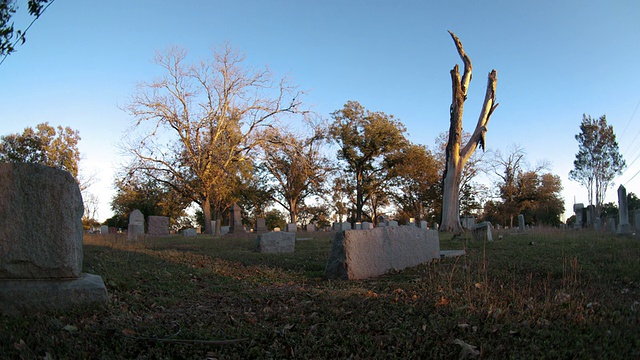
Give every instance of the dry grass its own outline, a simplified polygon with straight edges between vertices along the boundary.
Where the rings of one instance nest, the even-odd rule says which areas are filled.
[[[330,235],[320,233],[311,240],[297,241],[295,255],[274,255],[254,253],[252,237],[214,239],[210,237],[147,239],[131,244],[121,237],[86,236],[84,271],[101,275],[107,286],[111,302],[105,309],[85,309],[64,313],[34,314],[21,318],[0,317],[3,333],[0,348],[0,358],[93,358],[195,358],[355,358],[452,358],[467,357],[500,359],[545,358],[640,358],[640,247],[639,240],[586,232],[539,231],[515,236],[505,232],[502,239],[487,244],[468,240],[441,239],[442,249],[467,248],[465,257],[444,259],[368,281],[331,281],[321,278],[330,245]]]

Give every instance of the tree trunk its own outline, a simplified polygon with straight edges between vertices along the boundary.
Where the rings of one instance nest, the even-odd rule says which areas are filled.
[[[208,196],[207,195],[202,203],[202,208],[204,220],[204,230],[205,234],[213,234],[211,224],[211,205],[210,200]]]
[[[362,216],[363,202],[364,195],[362,189],[362,174],[357,172],[356,179],[356,213],[355,222],[361,222]]]
[[[462,147],[462,126],[464,103],[467,97],[468,87],[471,79],[472,69],[471,60],[466,54],[458,37],[453,32],[449,31],[464,65],[464,71],[461,79],[458,64],[450,71],[452,82],[452,103],[450,109],[450,122],[449,137],[446,149],[446,164],[443,176],[443,191],[441,231],[447,231],[459,235],[462,231],[460,220],[460,204],[459,197],[462,169],[479,144],[484,150],[485,142],[485,135],[490,116],[498,105],[495,101],[495,93],[497,78],[497,73],[494,69],[489,73],[487,87],[483,106],[474,132],[468,142]]]
[[[297,199],[290,199],[289,201],[290,217],[291,223],[296,224],[297,222]]]

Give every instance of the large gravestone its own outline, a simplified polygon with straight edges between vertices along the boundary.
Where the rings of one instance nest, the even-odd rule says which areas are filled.
[[[628,206],[627,199],[627,195],[626,188],[621,184],[618,189],[619,213],[618,234],[622,235],[631,234],[631,227],[629,221]]]
[[[230,217],[229,229],[229,233],[240,233],[244,232],[244,229],[242,223],[241,208],[237,203],[233,203],[230,209],[229,215]]]
[[[68,172],[37,164],[14,164],[0,163],[0,237],[0,312],[8,314],[17,314],[34,310],[60,310],[88,304],[104,304],[107,300],[106,288],[100,276],[82,273],[82,244],[83,232],[81,219],[83,214],[83,202],[76,180]]]
[[[266,226],[266,219],[264,218],[257,218],[256,221],[256,225],[255,232],[258,233],[263,233],[268,231],[267,227]]]
[[[148,216],[148,229],[147,234],[153,236],[169,236],[169,218],[164,216]]]
[[[136,241],[139,235],[144,235],[144,216],[140,210],[136,209],[131,212],[129,218],[127,240],[132,241]]]
[[[486,222],[482,222],[475,225],[472,231],[473,237],[475,240],[486,241],[493,241],[492,232],[492,226],[490,222],[484,221]]]
[[[583,218],[584,210],[584,204],[582,203],[577,203],[573,205],[573,209],[576,217],[575,228],[579,228],[583,227],[583,222],[584,222]]]
[[[521,231],[525,231],[525,221],[524,216],[523,214],[519,214],[518,217],[518,222],[519,230]]]
[[[258,235],[256,242],[256,251],[263,253],[293,253],[295,249],[295,233],[291,232],[282,232],[278,231],[276,232],[269,232]]]
[[[382,275],[391,270],[400,270],[431,261],[440,257],[439,236],[437,231],[424,230],[413,226],[394,227],[381,227],[368,230],[349,230],[336,233],[325,270],[325,276],[329,278],[352,279],[362,279]]]

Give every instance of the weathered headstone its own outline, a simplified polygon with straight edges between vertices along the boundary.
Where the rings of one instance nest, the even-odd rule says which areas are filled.
[[[82,198],[76,181],[68,172],[37,164],[16,164],[0,163],[0,238],[0,314],[20,314],[28,311],[49,310],[62,310],[89,304],[103,304],[107,302],[107,292],[101,276],[82,273],[83,250],[82,246],[83,232],[81,219],[83,214]]]
[[[256,242],[256,251],[263,253],[293,253],[295,248],[295,234],[292,232],[281,232],[269,232],[258,235]]]
[[[349,230],[336,233],[325,270],[325,276],[329,278],[352,279],[362,279],[382,275],[391,270],[400,270],[431,261],[440,257],[439,240],[438,232],[421,229],[411,226],[404,226],[400,227],[385,227],[368,230],[356,231]]]
[[[427,230],[428,229],[428,225],[427,221],[421,220],[418,224],[418,226],[419,228]]]
[[[482,222],[475,225],[472,231],[474,239],[484,241],[484,240],[489,241],[493,241],[492,234],[492,226],[490,222],[484,221],[486,222]]]
[[[281,228],[277,227],[276,226],[273,230],[273,232],[280,232],[281,230]]]
[[[370,222],[363,222],[362,225],[362,230],[369,230],[374,228],[374,224]]]
[[[416,219],[414,218],[409,218],[409,220],[407,224],[407,225],[416,226]]]
[[[573,205],[573,208],[576,219],[575,226],[575,228],[579,228],[583,227],[583,214],[584,204],[582,203],[577,203]]]
[[[109,234],[109,227],[106,225],[101,225],[100,232],[102,235],[106,235]]]
[[[518,224],[520,232],[525,230],[525,221],[524,216],[523,214],[519,214],[518,217]]]
[[[297,224],[293,223],[291,223],[286,225],[286,232],[288,232],[295,233],[297,230]]]
[[[230,226],[221,226],[220,229],[220,233],[221,235],[225,235],[230,233]]]
[[[129,219],[127,234],[127,240],[131,241],[135,241],[139,235],[144,235],[144,216],[140,210],[136,209],[131,212]]]
[[[229,233],[239,233],[243,232],[242,218],[241,213],[241,207],[237,203],[233,203],[230,209],[229,214],[230,219],[229,226]]]
[[[586,222],[584,225],[585,227],[590,228],[594,226],[595,218],[595,205],[590,205],[586,207]]]
[[[354,230],[362,230],[362,223],[360,222],[356,222],[354,225]]]
[[[398,226],[398,222],[394,220],[391,220],[387,222],[387,226],[392,227],[396,227]]]
[[[634,212],[634,221],[636,232],[640,232],[640,209],[636,209]]]
[[[608,217],[607,220],[607,227],[608,231],[612,233],[616,233],[617,231],[616,222],[614,218],[612,217]]]
[[[255,233],[260,233],[267,232],[268,230],[266,226],[266,219],[264,218],[257,218],[256,221]]]
[[[169,236],[169,218],[164,216],[148,216],[148,235],[155,236]]]
[[[627,199],[627,195],[626,188],[621,184],[618,189],[619,215],[618,234],[622,235],[631,234],[631,227],[629,221],[628,206]]]
[[[472,216],[465,216],[461,218],[461,226],[465,229],[471,230],[475,224],[475,218]]]
[[[313,224],[308,224],[305,226],[305,230],[308,232],[313,232],[317,231],[316,226]]]
[[[116,227],[109,227],[108,229],[108,233],[111,234],[116,234],[118,232]]]
[[[181,231],[183,236],[188,237],[192,237],[197,235],[197,232],[195,228],[186,228],[188,229],[184,229]]]

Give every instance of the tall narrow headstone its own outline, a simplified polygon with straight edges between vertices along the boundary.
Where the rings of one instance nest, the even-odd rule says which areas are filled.
[[[518,217],[518,222],[520,232],[525,230],[525,223],[524,216],[523,214],[519,214]]]
[[[243,231],[242,219],[241,210],[240,206],[236,203],[233,203],[230,209],[230,214],[229,233],[242,233]]]
[[[138,235],[144,235],[144,216],[140,210],[136,209],[131,212],[129,219],[127,240],[132,241],[137,240]]]
[[[628,209],[627,196],[626,188],[621,184],[618,189],[619,213],[619,217],[618,234],[624,235],[631,233],[631,227],[629,221]]]
[[[573,205],[573,209],[575,214],[576,221],[575,224],[575,228],[581,228],[583,225],[583,214],[584,204],[582,203],[577,203]]]

